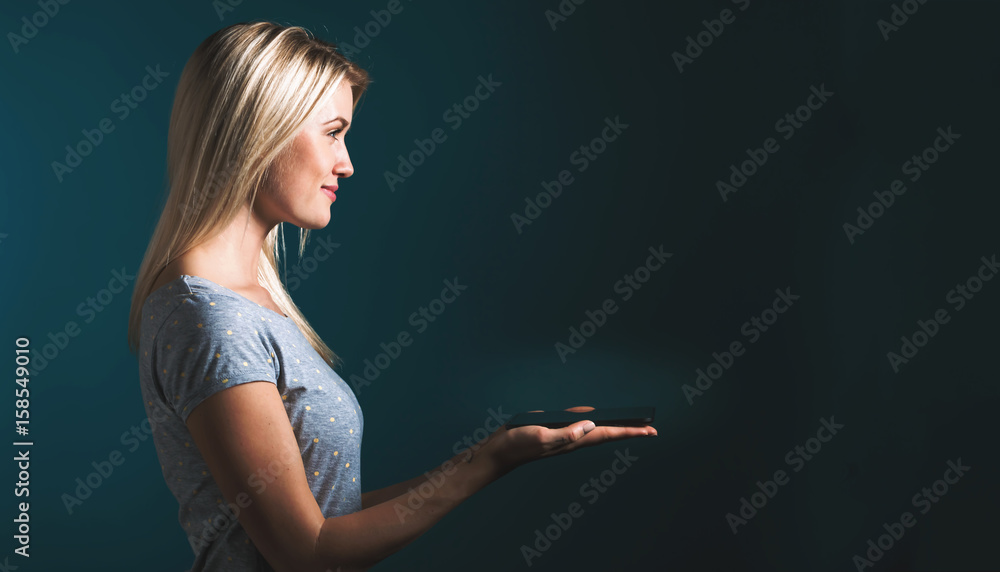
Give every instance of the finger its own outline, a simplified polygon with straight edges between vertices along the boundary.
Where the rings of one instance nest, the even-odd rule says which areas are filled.
[[[557,434],[556,442],[563,445],[570,444],[581,439],[596,427],[591,420],[581,420],[561,429],[554,430]]]
[[[587,406],[575,406],[565,410],[565,411],[580,412],[586,412],[593,411],[595,407]]]
[[[655,428],[649,427],[624,427],[600,426],[583,438],[578,441],[580,446],[585,446],[604,442],[622,440],[637,437],[643,437],[656,434]]]

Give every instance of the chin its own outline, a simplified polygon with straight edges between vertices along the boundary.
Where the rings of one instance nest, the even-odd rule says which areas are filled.
[[[331,216],[328,210],[326,215],[318,219],[313,219],[305,226],[302,227],[311,230],[317,230],[325,228],[329,224]]]
[[[307,230],[319,230],[325,228],[329,223],[329,218],[324,221],[310,220],[312,221],[303,221],[296,223],[292,223],[298,227]]]
[[[317,230],[325,228],[330,222],[332,218],[330,206],[325,204],[325,208],[320,207],[315,210],[295,212],[289,214],[285,221],[297,227],[308,230]]]
[[[292,217],[286,218],[283,222],[305,230],[318,230],[324,228],[329,224],[331,218],[328,214],[326,217],[314,217],[310,218],[296,217]]]

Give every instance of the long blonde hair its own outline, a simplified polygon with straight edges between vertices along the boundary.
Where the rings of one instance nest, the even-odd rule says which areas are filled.
[[[316,38],[304,28],[283,26],[268,22],[233,24],[212,34],[195,49],[180,77],[171,114],[168,137],[168,164],[169,194],[137,274],[129,316],[128,343],[133,354],[138,351],[142,307],[161,271],[178,256],[223,231],[247,202],[252,205],[268,169],[320,103],[345,80],[351,85],[354,107],[369,84],[368,73],[336,51],[335,45]],[[267,234],[258,259],[258,282],[271,293],[275,303],[293,320],[311,344],[331,367],[337,367],[339,358],[318,336],[291,298],[278,273],[278,262],[284,255],[284,240],[278,240],[282,222]],[[308,237],[309,229],[300,229],[300,259]]]

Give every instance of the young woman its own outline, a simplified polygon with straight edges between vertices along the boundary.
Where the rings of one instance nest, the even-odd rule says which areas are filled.
[[[581,421],[560,430],[534,426],[498,431],[451,459],[425,475],[379,490],[361,493],[360,462],[364,416],[352,390],[334,370],[339,361],[301,314],[277,274],[279,232],[285,222],[300,227],[303,246],[310,230],[326,227],[340,181],[354,172],[345,144],[355,107],[369,80],[366,72],[344,58],[332,44],[313,38],[305,29],[261,22],[229,26],[211,35],[194,52],[180,77],[170,121],[168,147],[169,195],[139,271],[130,314],[129,342],[139,361],[141,389],[165,480],[179,503],[179,520],[196,555],[192,570],[247,570],[318,571],[368,568],[411,542],[469,496],[523,463],[609,441],[656,433],[652,427],[612,428]],[[411,489],[421,490],[421,502],[412,502]]]

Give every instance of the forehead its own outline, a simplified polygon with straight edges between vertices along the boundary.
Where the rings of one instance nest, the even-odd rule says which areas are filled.
[[[350,83],[343,81],[334,92],[325,94],[317,107],[317,114],[316,119],[321,122],[325,122],[340,116],[350,121],[352,116],[353,100],[353,94]]]

